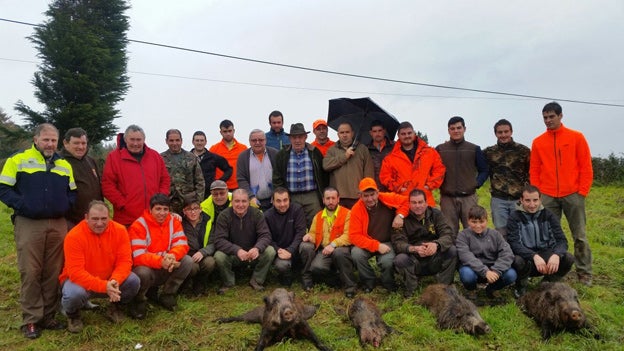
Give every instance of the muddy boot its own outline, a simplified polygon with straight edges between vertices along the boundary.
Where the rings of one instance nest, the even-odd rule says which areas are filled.
[[[68,321],[67,330],[72,333],[79,333],[83,330],[84,326],[83,322],[80,315],[80,311],[78,309],[78,311],[71,313],[67,313],[67,319]]]
[[[115,323],[119,323],[125,319],[125,316],[122,310],[119,302],[114,302],[116,303],[111,303],[109,304],[106,312],[106,316],[111,322]]]

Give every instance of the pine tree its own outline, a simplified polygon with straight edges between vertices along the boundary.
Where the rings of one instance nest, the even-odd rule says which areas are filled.
[[[61,138],[67,129],[74,127],[81,127],[87,131],[90,143],[96,144],[111,137],[117,130],[117,126],[112,123],[120,115],[115,105],[122,100],[129,87],[129,80],[126,74],[127,62],[126,50],[127,42],[126,33],[129,27],[128,17],[123,13],[130,7],[125,0],[54,0],[45,15],[49,18],[42,26],[36,28],[34,33],[29,39],[34,43],[42,62],[34,76],[35,96],[45,107],[45,111],[38,112],[25,105],[22,101],[18,101],[15,108],[29,121],[25,128],[31,130],[40,123],[47,122],[54,124],[59,130]]]

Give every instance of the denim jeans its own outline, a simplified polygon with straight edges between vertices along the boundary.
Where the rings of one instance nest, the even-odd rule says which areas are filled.
[[[459,274],[460,280],[466,290],[472,290],[476,289],[478,282],[487,282],[486,278],[478,276],[476,272],[467,266],[462,266],[459,270]],[[512,267],[506,271],[502,273],[501,277],[495,282],[491,285],[491,289],[495,290],[499,290],[515,282],[517,275],[516,271]]]
[[[495,228],[500,231],[500,229],[505,229],[507,224],[507,220],[510,214],[514,211],[519,200],[508,200],[492,197],[491,200],[491,208],[492,218]]]
[[[107,296],[106,293],[97,293],[92,291],[88,291],[84,288],[68,279],[63,283],[62,290],[62,298],[61,300],[62,308],[66,313],[71,314],[81,309],[91,297],[102,297]],[[140,285],[140,278],[134,273],[132,271],[126,279],[119,287],[121,291],[121,303],[127,303],[131,301],[138,292]]]

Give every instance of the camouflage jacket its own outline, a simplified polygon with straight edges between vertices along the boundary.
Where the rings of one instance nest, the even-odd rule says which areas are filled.
[[[484,151],[489,167],[489,175],[491,187],[491,193],[493,197],[509,200],[519,199],[524,186],[529,183],[529,172],[530,152],[529,148],[513,141],[506,144],[497,144],[486,148]]]
[[[170,198],[175,202],[183,203],[185,196],[192,195],[196,195],[199,201],[203,200],[205,188],[205,182],[201,168],[199,164],[198,159],[195,155],[188,151],[182,150],[181,154],[174,154],[167,150],[161,154],[171,179],[170,192]]]

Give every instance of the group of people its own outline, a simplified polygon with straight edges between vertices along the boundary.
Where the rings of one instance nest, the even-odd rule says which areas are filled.
[[[269,114],[270,131],[251,130],[248,147],[234,139],[234,123],[224,119],[219,126],[222,140],[206,150],[206,133],[195,131],[190,152],[182,148],[182,132],[173,128],[165,134],[168,150],[160,154],[146,145],[144,129],[133,124],[117,137],[117,148],[108,154],[101,174],[96,161],[87,155],[87,132],[77,127],[66,132],[61,153],[56,152],[59,134],[55,126],[45,123],[35,127],[32,147],[8,158],[0,175],[0,200],[14,209],[15,237],[21,281],[22,331],[27,338],[39,338],[42,329],[65,329],[78,333],[84,328],[80,310],[90,305],[90,297],[109,297],[106,315],[113,323],[124,319],[123,304],[134,319],[146,318],[148,299],[174,311],[181,288],[200,296],[216,270],[221,278],[218,294],[224,294],[235,285],[236,274],[245,269],[251,270],[250,287],[261,292],[273,266],[281,285],[290,286],[299,275],[305,292],[320,282],[343,289],[347,297],[374,290],[378,281],[389,292],[397,291],[396,272],[402,277],[405,298],[413,295],[422,276],[434,275],[438,282],[452,285],[456,270],[469,298],[476,299],[477,284],[486,283],[486,296],[498,299],[497,291],[515,282],[516,296],[526,292],[528,277],[542,275],[548,280],[559,280],[576,264],[579,281],[590,286],[592,255],[586,238],[584,201],[593,180],[589,148],[582,133],[563,127],[561,106],[556,101],[545,105],[542,112],[547,131],[535,139],[531,149],[512,140],[512,124],[503,118],[493,126],[498,143],[485,149],[465,140],[466,125],[463,117],[455,116],[448,121],[449,140],[434,148],[418,137],[410,121],[398,125],[398,142],[390,139],[381,120],[370,123],[371,144],[357,143],[353,126],[346,122],[338,125],[336,142],[329,139],[327,121],[320,119],[312,124],[315,141],[307,143],[309,132],[302,123],[294,123],[286,134],[282,112],[274,111]],[[476,190],[489,178],[491,186],[491,211],[495,229],[487,228],[487,211],[477,204]],[[567,240],[559,224],[562,212],[566,215],[574,240],[574,255],[567,252]],[[54,317],[60,303],[68,326]],[[436,206],[433,190],[440,191],[440,206]],[[106,199],[114,206],[111,220],[109,210]],[[375,256],[376,268],[369,263]]]

